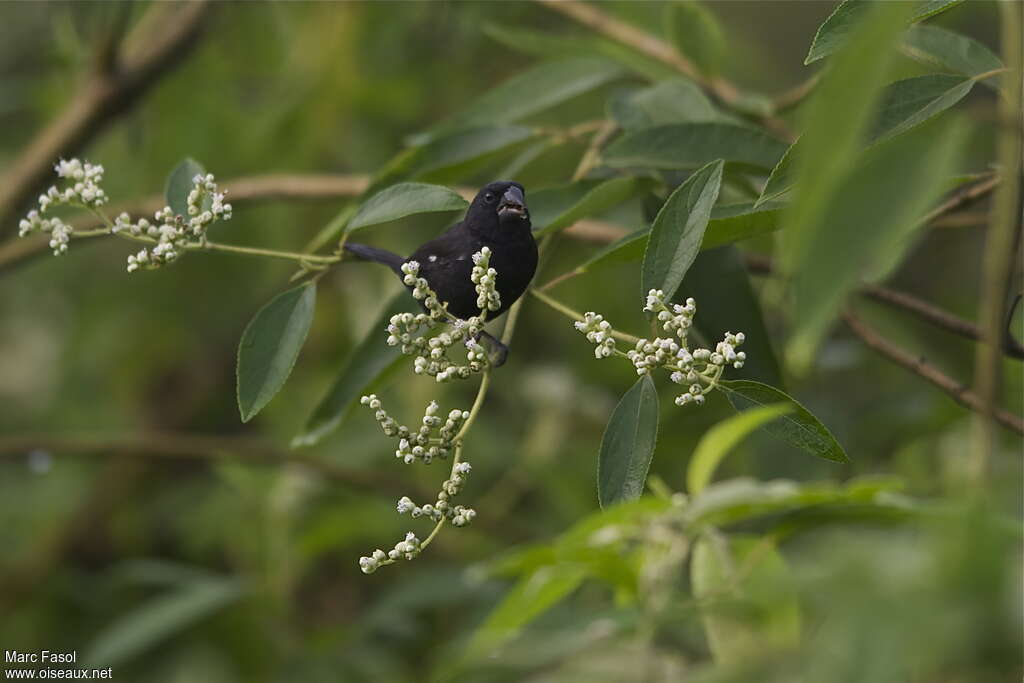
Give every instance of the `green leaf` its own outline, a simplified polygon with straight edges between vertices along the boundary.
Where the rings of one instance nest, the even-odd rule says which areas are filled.
[[[787,150],[786,144],[755,128],[725,123],[704,122],[655,126],[625,134],[607,147],[602,156],[604,164],[614,168],[688,169],[698,167],[717,159],[747,164],[761,168],[772,168]]]
[[[720,380],[719,385],[735,409],[742,412],[756,407],[786,403],[793,406],[793,410],[777,420],[764,425],[763,429],[770,434],[797,447],[814,456],[840,463],[848,463],[849,459],[844,450],[825,426],[796,400],[784,392],[774,387],[750,380]]]
[[[348,223],[346,231],[350,232],[363,228],[392,221],[415,214],[464,210],[469,203],[455,192],[443,186],[409,182],[397,184],[379,192],[366,200]]]
[[[702,251],[730,244],[774,231],[779,229],[783,204],[776,202],[770,202],[756,208],[751,202],[714,207],[700,247]],[[648,227],[627,235],[600,250],[576,269],[577,273],[591,272],[610,266],[641,261],[650,231]]]
[[[750,433],[766,423],[794,410],[794,406],[788,402],[779,404],[762,406],[750,409],[716,424],[703,435],[690,459],[687,469],[687,490],[692,495],[699,494],[710,481],[717,466],[732,449]]]
[[[310,328],[315,310],[316,289],[314,284],[306,283],[278,295],[257,312],[244,331],[238,348],[237,381],[238,402],[242,421],[247,422],[263,408],[281,388],[290,374]]]
[[[799,245],[806,240],[806,233],[817,225],[829,196],[840,188],[846,174],[859,157],[864,147],[864,139],[873,115],[873,106],[880,95],[899,33],[911,6],[905,3],[866,3],[864,16],[842,50],[836,55],[809,101],[805,115],[805,131],[797,145],[799,153],[794,150],[794,179],[796,187],[801,188],[790,207],[787,218],[787,229],[783,234],[782,264],[785,271],[791,273],[793,264],[799,260]]]
[[[960,125],[937,128],[933,125],[874,147],[862,163],[846,176],[840,186],[824,198],[821,210],[803,226],[798,238],[785,244],[791,251],[792,276],[789,287],[792,294],[793,326],[786,358],[798,369],[807,368],[821,340],[851,291],[859,285],[863,277],[880,278],[896,267],[922,224],[923,214],[942,195],[945,179],[953,173],[966,133]]]
[[[762,313],[760,303],[753,289],[743,256],[736,247],[724,247],[711,250],[703,250],[692,265],[681,286],[678,301],[690,295],[696,300],[698,308],[695,325],[704,337],[713,342],[722,338],[728,331],[742,331],[746,336],[743,348],[748,357],[741,370],[727,369],[727,377],[737,375],[775,386],[782,386],[781,373]]]
[[[925,122],[953,106],[969,93],[974,83],[973,79],[939,74],[934,74],[897,81],[883,90],[870,137],[873,144],[905,132]],[[793,164],[806,144],[798,140],[786,153],[773,170],[758,200],[758,205],[781,195],[790,189],[794,179]]]
[[[658,424],[658,399],[653,381],[649,375],[644,375],[625,394],[613,411],[602,438],[598,468],[598,496],[601,507],[605,508],[622,501],[634,500],[641,497],[656,443]]]
[[[166,203],[176,215],[188,216],[187,198],[194,186],[193,179],[197,174],[205,174],[206,170],[198,162],[191,158],[186,158],[175,167],[168,177],[165,190],[165,197]]]
[[[422,177],[427,174],[436,175],[442,172],[453,174],[457,171],[463,171],[472,164],[536,137],[538,132],[531,128],[520,126],[483,126],[461,131],[438,137],[415,149],[411,159],[406,161],[403,166],[411,177]]]
[[[718,664],[741,669],[752,657],[765,657],[774,652],[794,650],[800,643],[801,619],[797,589],[792,575],[771,539],[747,535],[704,534],[700,537],[694,547],[691,565],[691,580],[695,598],[701,602],[701,614],[712,655]]]
[[[469,127],[517,122],[533,114],[548,109],[602,85],[623,75],[622,67],[609,60],[596,57],[575,57],[541,63],[510,78],[488,92],[453,117],[451,121],[438,127],[433,134]]]
[[[384,344],[384,331],[392,315],[407,311],[413,304],[407,291],[402,290],[390,300],[365,337],[352,351],[331,387],[319,403],[300,434],[292,440],[292,448],[314,445],[336,429],[361,396],[368,392],[395,368],[399,367],[403,358],[399,348]]]
[[[166,641],[201,620],[217,612],[238,598],[242,592],[241,583],[235,579],[221,578],[203,578],[186,583],[174,589],[145,601],[128,613],[117,618],[100,630],[84,654],[83,663],[86,667],[115,667]]]
[[[924,122],[951,107],[965,97],[974,85],[974,80],[958,76],[939,74],[932,74],[898,81],[886,87],[882,94],[872,137],[877,142],[900,134]]]
[[[598,56],[610,59],[648,80],[657,81],[675,76],[678,72],[663,63],[636,52],[621,44],[595,36],[573,36],[562,33],[555,34],[519,27],[486,23],[483,28],[484,34],[505,46],[520,53],[547,59],[574,57],[589,57]]]
[[[747,522],[765,516],[774,516],[783,528],[792,527],[797,515],[827,520],[835,519],[846,520],[850,519],[888,521],[905,518],[913,509],[906,499],[894,493],[899,487],[899,481],[861,478],[853,480],[844,487],[831,483],[799,484],[790,480],[759,481],[748,478],[734,478],[709,484],[699,495],[692,497],[685,513],[688,522],[698,528],[709,526],[722,526]]]
[[[689,58],[695,65],[702,75],[712,77],[719,73],[726,50],[726,40],[720,25],[712,12],[701,4],[690,0],[667,3],[665,9],[665,20],[668,36],[679,52]]]
[[[612,98],[609,103],[610,114],[625,131],[629,132],[660,125],[685,123],[722,121],[727,119],[714,106],[701,89],[691,81],[681,78],[672,78],[621,97]]]
[[[780,160],[773,168],[759,197],[755,203],[755,207],[759,207],[764,204],[781,196],[791,188],[793,180],[793,160],[798,153],[799,140],[788,148]]]
[[[556,232],[585,217],[600,214],[620,204],[636,194],[640,186],[640,179],[635,177],[622,177],[605,180],[584,180],[556,187],[542,189],[531,193],[528,199],[531,219],[536,234],[541,235]]]
[[[913,59],[930,66],[936,66],[966,76],[974,77],[1004,68],[1002,61],[985,45],[967,36],[936,26],[922,24],[911,27],[904,36],[901,48],[904,53]],[[999,77],[994,76],[981,81],[991,87],[995,88]]]
[[[542,567],[523,578],[510,590],[475,633],[466,649],[472,657],[480,657],[518,634],[521,628],[545,612],[573,592],[586,579],[586,571],[572,565]]]
[[[871,11],[872,0],[844,0],[818,29],[804,63],[806,65],[830,55],[845,45],[861,20]],[[913,12],[909,17],[893,22],[892,27],[901,27],[906,23],[918,21],[943,11],[964,0],[926,0],[915,3]],[[905,10],[904,15],[911,14]]]
[[[712,208],[718,197],[724,163],[720,160],[711,163],[695,172],[669,196],[654,221],[644,255],[642,270],[642,291],[645,293],[652,289],[663,290],[666,300],[671,299],[697,254],[710,218]]]
[[[780,202],[768,202],[763,204],[741,203],[718,206],[714,208],[701,245],[702,251],[734,243],[776,231],[780,228],[784,204]]]

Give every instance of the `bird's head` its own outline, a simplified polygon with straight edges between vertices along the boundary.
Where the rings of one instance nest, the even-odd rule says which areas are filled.
[[[530,228],[530,216],[525,200],[523,186],[516,182],[506,181],[497,181],[488,184],[478,192],[466,214],[466,219],[471,228],[491,233],[496,237],[505,231],[514,228]]]

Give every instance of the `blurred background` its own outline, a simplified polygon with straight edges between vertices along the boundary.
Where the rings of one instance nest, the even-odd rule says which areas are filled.
[[[171,267],[128,275],[123,265],[132,245],[110,240],[75,241],[66,257],[35,256],[0,269],[0,648],[70,650],[127,681],[695,680],[726,675],[707,668],[709,647],[694,608],[681,607],[654,637],[643,636],[642,612],[604,585],[588,585],[493,653],[466,660],[463,647],[512,583],[489,564],[524,545],[549,542],[597,510],[594,473],[602,431],[613,406],[634,380],[628,363],[595,362],[591,349],[566,320],[532,300],[525,304],[510,356],[466,445],[475,469],[464,497],[480,514],[467,530],[446,530],[421,558],[363,576],[356,559],[403,536],[410,521],[393,514],[399,496],[436,489],[440,469],[401,467],[367,411],[353,410],[334,434],[302,454],[330,468],[288,461],[288,446],[399,283],[384,269],[346,263],[321,279],[314,326],[289,382],[255,421],[241,425],[234,396],[237,339],[254,312],[287,284],[292,265],[220,254],[191,254]],[[115,204],[162,192],[169,170],[190,155],[221,179],[277,173],[370,174],[395,156],[416,135],[538,60],[515,31],[538,31],[579,40],[586,30],[544,7],[530,2],[347,3],[214,3],[181,58],[90,138],[79,156],[106,166],[105,188]],[[915,531],[852,527],[811,533],[783,549],[794,568],[812,629],[832,645],[808,654],[807,681],[1019,681],[1021,663],[1019,530],[1021,449],[1019,438],[1001,429],[987,514],[965,532],[963,515]],[[970,415],[945,395],[870,351],[843,328],[835,329],[809,376],[787,379],[787,389],[826,423],[853,458],[847,467],[818,460],[755,434],[723,466],[722,477],[842,482],[865,474],[896,477],[908,495],[939,499],[961,478]],[[8,2],[0,5],[0,169],[7,169],[43,126],[60,115],[84,85],[107,37],[179,6],[111,3]],[[815,30],[834,8],[831,2],[706,2],[729,48],[715,57],[718,71],[742,87],[773,96],[801,83],[817,68],[801,64]],[[929,230],[890,284],[975,320],[985,203],[958,226]],[[351,200],[332,198],[236,204],[233,220],[216,228],[220,241],[298,251]],[[587,144],[580,140],[526,158],[516,146],[434,181],[475,187],[512,167],[527,191],[566,181]],[[889,336],[963,381],[971,380],[974,345],[870,302],[859,302],[861,314]],[[666,391],[653,474],[679,491],[688,456],[707,428],[733,411],[720,396],[701,409],[676,409]],[[576,278],[559,289],[561,300],[642,331],[637,267],[630,264],[595,278]],[[435,384],[402,371],[382,393],[393,413],[413,418],[432,397],[445,408],[469,405],[474,387]],[[977,87],[961,107],[973,124],[969,171],[984,171],[994,156],[996,94]],[[999,18],[994,3],[971,1],[935,19],[998,50]],[[428,215],[384,225],[365,240],[404,253],[442,229],[449,217]],[[604,101],[620,80],[545,112],[539,122],[558,127],[602,115]],[[601,9],[661,35],[664,3],[608,2]],[[584,260],[596,247],[563,239],[539,277],[545,281]],[[770,286],[755,278],[771,333],[784,333],[785,310]],[[1005,398],[1010,412],[1021,413],[1021,363],[1007,360]],[[637,200],[603,219],[639,228],[644,216]],[[792,659],[768,667],[774,680],[794,680]],[[0,225],[0,245],[16,238],[16,219]],[[897,66],[904,76],[923,72],[905,58]],[[768,251],[770,236],[746,246]]]

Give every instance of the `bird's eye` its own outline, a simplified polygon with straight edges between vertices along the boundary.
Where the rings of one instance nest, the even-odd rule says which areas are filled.
[[[495,200],[495,196],[493,193],[489,192],[485,195],[484,199],[486,203],[491,203]]]

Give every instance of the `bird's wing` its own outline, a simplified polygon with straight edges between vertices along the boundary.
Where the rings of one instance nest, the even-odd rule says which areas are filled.
[[[421,245],[407,261],[416,261],[420,264],[421,272],[430,281],[429,274],[463,269],[467,262],[471,264],[472,254],[475,250],[476,241],[465,228],[464,224],[460,222],[435,239]]]

